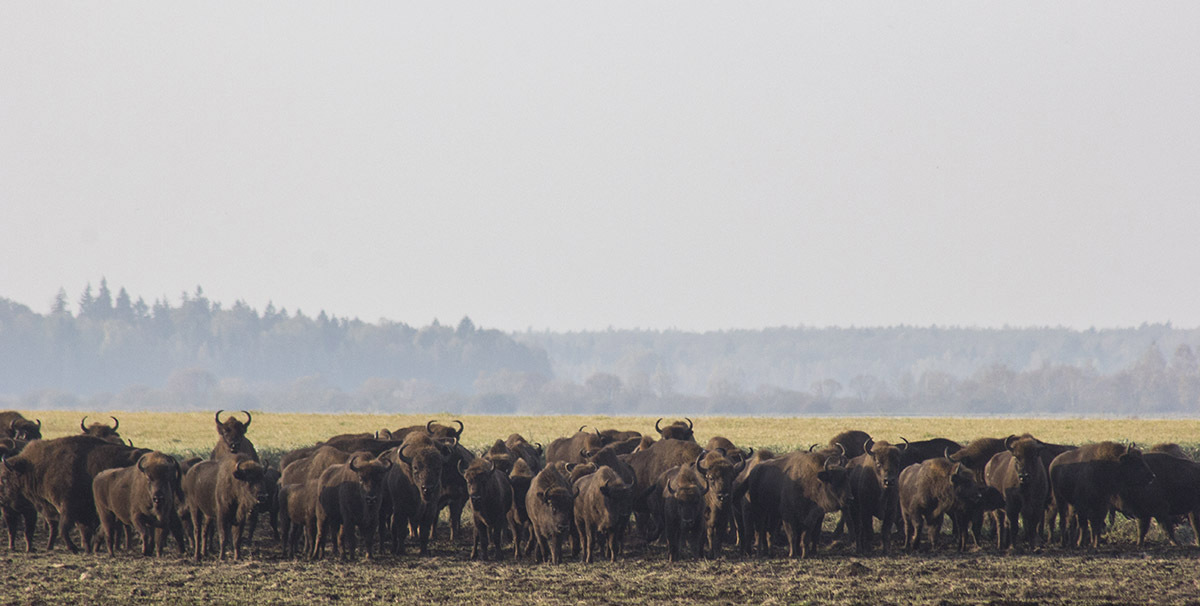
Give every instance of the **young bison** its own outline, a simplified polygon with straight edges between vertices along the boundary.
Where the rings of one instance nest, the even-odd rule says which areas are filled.
[[[548,465],[534,478],[526,497],[526,508],[537,543],[536,561],[540,563],[548,559],[553,564],[561,564],[562,539],[568,536],[572,527],[574,504],[573,488],[567,479],[560,470],[561,465]]]

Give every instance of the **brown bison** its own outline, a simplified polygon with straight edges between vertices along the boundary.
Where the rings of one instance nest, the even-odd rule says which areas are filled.
[[[285,558],[295,557],[298,553],[311,554],[315,545],[316,531],[316,508],[318,485],[318,480],[314,479],[298,483],[285,484],[280,487],[278,495],[283,552]],[[302,530],[304,534],[304,545],[302,551],[297,548]]]
[[[871,436],[866,432],[859,430],[846,430],[836,435],[830,439],[827,448],[822,450],[828,454],[839,453],[850,460],[866,453],[866,444],[871,441]]]
[[[252,442],[246,438],[246,433],[252,421],[252,417],[248,411],[240,411],[248,417],[245,424],[232,415],[222,422],[219,417],[223,410],[218,410],[214,417],[219,438],[209,458],[214,460],[235,455],[244,455],[255,461],[260,460]]]
[[[488,560],[489,539],[494,548],[496,560],[503,558],[502,545],[503,531],[508,521],[508,514],[512,507],[513,491],[507,473],[496,464],[493,459],[477,458],[468,465],[460,464],[460,469],[467,484],[473,512],[474,530],[474,541],[470,556],[472,560],[480,558]]]
[[[181,554],[185,553],[185,549],[182,524],[176,512],[176,497],[181,494],[181,481],[180,466],[174,458],[159,452],[152,452],[142,455],[134,466],[106,470],[96,476],[92,486],[97,512],[110,556],[114,555],[116,536],[122,525],[136,529],[143,541],[142,555],[162,555],[167,531],[171,532],[175,538]]]
[[[563,437],[553,440],[546,451],[546,457],[547,463],[563,462],[568,463],[582,463],[590,456],[611,442],[596,429],[590,433],[583,430],[587,427],[582,425],[579,431],[569,437]]]
[[[704,525],[706,538],[705,544],[710,557],[716,557],[721,553],[724,540],[729,528],[732,512],[732,491],[736,477],[746,466],[746,460],[742,459],[735,462],[725,455],[725,449],[720,449],[706,452],[704,456],[697,464],[697,471],[704,474],[704,478],[708,483],[709,489],[705,495]]]
[[[1000,491],[1004,499],[1004,508],[994,513],[997,531],[997,548],[1002,549],[1015,545],[1018,532],[1018,520],[1024,527],[1024,537],[1028,547],[1033,548],[1042,539],[1039,532],[1050,492],[1048,473],[1042,458],[1043,444],[1031,436],[1020,437],[1013,435],[1004,440],[1007,451],[995,454],[985,467],[984,476],[987,485]]]
[[[0,437],[5,437],[28,441],[38,440],[42,438],[40,430],[42,425],[40,418],[32,422],[16,411],[2,411],[0,415]]]
[[[874,541],[874,521],[877,517],[882,522],[881,533],[883,553],[887,553],[900,517],[898,479],[901,471],[900,462],[901,454],[900,449],[885,441],[876,442],[870,438],[864,445],[865,452],[851,459],[848,464],[851,498],[846,510],[850,529],[855,538],[856,550],[860,553],[870,550]]]
[[[615,561],[621,551],[625,530],[632,511],[633,487],[610,467],[605,466],[575,482],[574,519],[586,563],[592,563],[594,547],[599,542],[610,561]]]
[[[1098,547],[1112,500],[1119,495],[1146,486],[1154,480],[1154,474],[1146,464],[1140,451],[1134,447],[1107,441],[1086,445],[1064,453],[1055,458],[1048,469],[1053,497],[1059,512],[1059,527],[1061,543],[1065,548],[1070,540],[1065,526],[1068,518],[1075,520],[1079,534],[1077,543],[1080,547],[1089,542],[1093,548]]]
[[[573,487],[563,472],[564,467],[559,465],[549,465],[536,475],[526,495],[526,511],[529,517],[533,534],[537,542],[535,557],[538,563],[548,560],[554,565],[562,562],[562,540],[569,536],[573,523],[574,501]]]
[[[117,430],[119,426],[119,420],[115,417],[109,416],[115,423],[111,426],[99,422],[95,422],[90,425],[86,424],[87,415],[81,419],[80,427],[83,434],[88,435],[111,442],[119,444],[125,444]]]
[[[643,436],[640,432],[633,430],[628,430],[608,429],[600,431],[600,434],[607,439],[609,443],[622,442],[633,439],[639,439]]]
[[[1175,518],[1184,515],[1191,524],[1194,537],[1200,537],[1200,464],[1165,452],[1142,454],[1143,461],[1154,475],[1154,481],[1145,486],[1130,486],[1120,492],[1115,503],[1117,509],[1129,517],[1137,518],[1139,527],[1137,545],[1142,547],[1152,519],[1157,520],[1169,540],[1176,546],[1182,546],[1175,534]]]
[[[398,554],[403,552],[404,541],[409,531],[417,537],[420,555],[429,554],[428,546],[440,507],[439,502],[442,492],[442,478],[451,458],[450,446],[423,433],[412,433],[397,451],[395,456],[401,464],[393,466],[388,475],[388,487],[393,509],[392,521],[393,541],[393,551]]]
[[[704,515],[706,507],[705,495],[710,491],[709,483],[703,479],[697,465],[685,465],[672,468],[662,473],[658,483],[663,486],[661,495],[662,501],[664,532],[668,548],[668,562],[676,562],[679,558],[681,549],[690,540],[694,548],[695,558],[703,558],[704,538]]]
[[[93,478],[104,470],[133,465],[141,455],[149,451],[112,443],[89,436],[78,435],[50,440],[37,440],[29,443],[18,456],[5,460],[0,471],[0,485],[9,485],[44,514],[58,516],[57,533],[51,533],[49,547],[53,547],[53,541],[59,533],[69,549],[74,553],[79,551],[68,533],[73,526],[79,527],[86,551],[91,552],[94,529],[99,525],[92,489]]]
[[[789,557],[805,557],[816,548],[825,514],[844,508],[850,496],[848,472],[845,468],[846,459],[842,456],[808,452],[795,452],[763,461],[753,466],[744,481],[734,487],[733,499],[738,500],[744,495],[749,501],[743,507],[743,524],[754,529],[761,554],[767,557],[771,544],[768,536],[781,525],[789,541]],[[750,545],[748,541],[743,549],[749,553]]]
[[[280,481],[283,484],[290,484],[303,483],[312,479],[318,478],[325,469],[332,465],[344,463],[349,459],[350,454],[334,447],[322,445],[308,457],[292,461],[283,469]]]
[[[745,514],[748,503],[745,490],[739,492],[739,487],[746,482],[749,474],[758,463],[775,458],[774,454],[771,450],[759,449],[745,461],[745,465],[735,478],[733,484],[733,490],[730,496],[731,506],[731,515],[737,536],[737,548],[746,553],[750,552],[753,539],[753,529],[746,526],[745,521]]]
[[[531,532],[530,523],[526,507],[526,498],[533,479],[536,474],[524,458],[520,458],[514,464],[513,470],[509,473],[509,479],[512,490],[512,505],[507,515],[510,529],[514,543],[514,558],[519,558],[530,550],[536,545],[536,541]],[[528,541],[528,547],[521,547]]]
[[[356,555],[357,543],[356,530],[361,531],[365,538],[367,557],[373,557],[382,495],[385,489],[386,477],[392,465],[390,458],[385,457],[373,458],[371,453],[364,451],[352,454],[346,463],[333,465],[325,469],[317,480],[316,521],[316,544],[312,553],[314,560],[322,557],[326,540],[335,533],[343,558],[352,558]]]
[[[676,421],[664,427],[661,426],[662,417],[656,421],[655,429],[660,435],[663,440],[672,439],[690,441],[694,441],[693,424],[690,418],[685,418],[684,421]]]
[[[544,448],[540,443],[536,444],[529,443],[524,437],[519,434],[513,433],[505,441],[505,446],[518,457],[525,460],[530,470],[535,474],[543,468],[542,457],[544,453]]]
[[[465,428],[464,424],[458,419],[451,422],[457,425],[457,429],[450,426],[441,424],[434,420],[430,420],[424,426],[418,425],[404,427],[390,432],[389,439],[396,440],[403,440],[409,435],[415,433],[423,433],[437,438],[454,439],[460,439]]]
[[[902,436],[903,444],[897,445],[901,452],[900,466],[902,470],[909,466],[929,459],[943,457],[948,453],[953,455],[964,448],[957,442],[944,438],[936,438],[911,442]]]
[[[242,536],[256,507],[268,499],[264,481],[265,469],[259,462],[244,454],[237,454],[219,459],[200,462],[190,468],[184,476],[183,487],[188,510],[192,519],[195,560],[200,561],[204,553],[209,551],[208,539],[210,526],[219,531],[219,557],[223,560],[228,546],[232,543],[234,560],[241,560]]]
[[[1189,459],[1190,461],[1190,458],[1180,445],[1173,443],[1161,443],[1153,445],[1145,454],[1154,453],[1158,453],[1167,454],[1178,458]]]
[[[508,474],[512,469],[514,460],[517,456],[514,452],[509,449],[503,440],[497,439],[490,448],[482,453],[481,457],[490,461],[504,474]]]
[[[735,445],[731,440],[721,436],[715,436],[709,440],[705,447],[706,451],[718,451],[728,458],[734,463],[739,463],[747,459],[753,454],[754,450],[752,447],[747,450],[743,450]]]
[[[928,460],[904,469],[899,476],[899,498],[904,524],[906,551],[912,552],[920,548],[921,535],[927,531],[931,550],[936,548],[936,538],[941,529],[945,516],[949,515],[954,519],[955,538],[960,550],[965,549],[969,509],[973,502],[978,502],[982,496],[981,488],[976,481],[974,472],[961,463],[944,458]]]

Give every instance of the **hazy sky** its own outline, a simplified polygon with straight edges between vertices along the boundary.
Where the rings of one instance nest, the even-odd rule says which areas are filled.
[[[217,3],[61,3],[5,2],[0,39],[0,294],[45,313],[60,285],[76,300],[85,283],[106,279],[150,300],[202,286],[212,299],[379,319],[420,324],[470,315],[481,326],[509,329],[683,328],[912,324],[1117,326],[1169,320],[1183,327],[1200,322],[1200,2],[800,3],[792,2]]]

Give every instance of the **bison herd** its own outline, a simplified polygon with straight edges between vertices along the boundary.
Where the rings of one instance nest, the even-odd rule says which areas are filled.
[[[699,445],[690,420],[655,425],[657,438],[637,432],[584,427],[543,447],[514,433],[476,454],[462,445],[463,423],[428,424],[337,436],[283,455],[277,468],[261,460],[247,434],[253,416],[214,416],[218,439],[209,459],[185,461],[123,441],[114,424],[80,422],[80,435],[41,440],[41,424],[12,411],[0,413],[0,503],[12,550],[22,527],[28,552],[39,516],[46,522],[49,549],[60,539],[73,553],[80,550],[71,535],[77,528],[84,550],[130,548],[136,532],[144,555],[162,554],[168,537],[197,560],[212,556],[241,558],[263,514],[285,557],[322,558],[327,546],[344,558],[354,558],[361,544],[368,557],[385,548],[399,555],[410,545],[427,555],[445,509],[452,545],[457,537],[463,510],[469,502],[474,536],[470,559],[533,558],[539,562],[561,563],[565,544],[583,561],[620,558],[628,534],[643,543],[665,540],[668,559],[715,557],[736,545],[738,553],[768,556],[784,545],[789,557],[808,557],[831,537],[822,529],[829,514],[838,514],[837,530],[858,552],[935,549],[946,517],[951,521],[954,549],[985,545],[984,528],[992,525],[996,549],[1038,548],[1049,540],[1096,548],[1114,511],[1137,520],[1139,547],[1154,519],[1176,546],[1175,526],[1185,519],[1196,533],[1200,520],[1200,466],[1173,444],[1157,445],[1144,454],[1136,447],[1108,441],[1076,447],[1043,442],[1030,435],[976,439],[964,445],[943,438],[891,444],[860,431],[844,431],[822,446],[781,454],[741,447],[720,436]]]

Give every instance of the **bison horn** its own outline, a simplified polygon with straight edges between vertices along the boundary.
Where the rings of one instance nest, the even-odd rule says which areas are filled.
[[[703,460],[707,453],[702,451],[698,456],[695,462],[695,467],[701,474],[705,474],[708,470],[703,465]]]
[[[81,420],[80,427],[83,432],[87,432],[86,424],[85,424],[87,416],[85,415]]]
[[[130,448],[135,448],[131,439],[127,439],[128,444]]]
[[[707,478],[706,476],[705,479],[705,487],[703,491],[701,492],[701,496],[705,495],[709,490],[710,488],[710,483]]]
[[[110,417],[114,422],[113,431],[116,431],[119,427],[119,420],[114,416],[110,416]]]
[[[405,457],[403,453],[407,445],[402,445],[397,451],[396,455],[398,459],[406,464],[411,464],[411,458]]]
[[[733,469],[735,475],[740,474],[745,468],[747,464],[747,458],[742,458],[738,463],[734,465]]]
[[[808,451],[810,453],[814,452],[815,448],[816,449],[818,445],[819,444],[813,443],[810,447]]]
[[[754,447],[749,447],[749,451],[744,454],[743,459],[747,459],[751,457],[755,451]]]
[[[864,453],[871,453],[873,447],[875,443],[873,438],[868,437],[867,441],[864,444]]]
[[[455,433],[456,437],[460,437],[463,432],[465,428],[464,424],[459,420],[455,419],[453,422],[458,425],[458,429]]]
[[[957,462],[955,466],[952,470],[950,475],[953,476],[958,474],[962,466],[962,464]]]
[[[662,431],[660,427],[660,424],[663,419],[659,418],[656,422],[655,428],[657,432],[662,433]]]
[[[906,450],[909,445],[909,441],[904,437],[902,435],[901,438],[904,442],[904,444],[899,447],[902,450]]]
[[[425,428],[427,433],[428,434],[432,435],[433,433],[432,426],[435,424],[436,420],[430,420],[427,424]]]
[[[1012,450],[1012,446],[1015,441],[1019,438],[1014,434],[1007,437],[1004,441],[1004,445],[1007,450]]]
[[[217,424],[221,424],[221,420],[220,422],[219,416],[223,410],[224,409],[220,409],[215,413],[214,417],[215,421]]]
[[[464,460],[460,459],[457,465],[457,469],[460,474],[465,476],[467,468],[466,468]]]
[[[7,454],[4,455],[0,456],[0,462],[3,462],[5,468],[11,471],[17,471],[11,464],[8,460]]]
[[[252,421],[252,417],[250,413],[245,410],[240,411],[245,414],[247,416],[247,420],[244,427],[248,428]]]
[[[693,429],[693,423],[690,418],[686,418],[685,416],[685,420],[687,421],[689,430]]]
[[[674,487],[672,486],[673,478],[669,479],[668,480],[667,487],[669,494],[674,495],[676,491]]]
[[[39,430],[42,426],[42,423],[40,419],[36,419],[36,424]]]
[[[577,433],[582,433],[587,426],[586,424],[582,425],[581,425],[577,431]]]
[[[540,443],[535,443],[536,447],[536,451],[539,457],[544,453],[544,446]]]
[[[602,433],[601,432],[598,428],[594,428],[594,430],[597,436],[602,437],[603,437]]]
[[[138,458],[137,463],[137,469],[142,472],[144,473],[144,459],[145,455],[143,455]]]
[[[349,469],[357,473],[358,469],[355,465],[355,461],[359,458],[355,456],[351,456],[348,462]]]
[[[841,455],[842,457],[846,457],[846,449],[844,445],[840,443],[836,444],[840,450]]]

